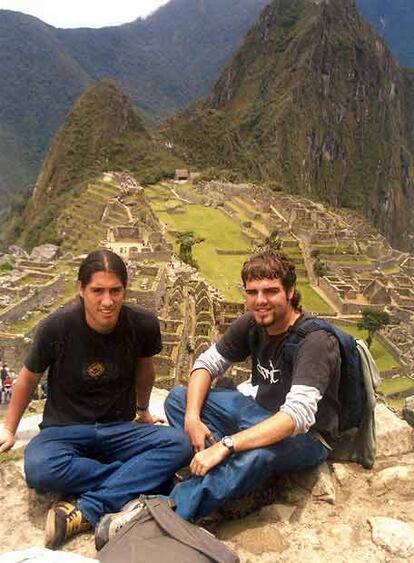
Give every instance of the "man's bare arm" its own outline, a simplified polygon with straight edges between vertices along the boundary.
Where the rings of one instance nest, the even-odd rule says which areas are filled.
[[[158,417],[152,416],[149,411],[149,404],[151,393],[155,379],[155,369],[152,357],[143,357],[137,359],[135,374],[135,387],[136,391],[137,405],[140,409],[138,412],[139,416],[139,421],[145,423],[152,424],[163,420]]]
[[[13,389],[10,403],[7,410],[4,422],[3,427],[0,431],[0,453],[9,449],[14,445],[16,431],[21,418],[29,403],[34,390],[37,386],[40,380],[42,374],[37,374],[32,372],[23,366],[19,374]]]
[[[184,428],[190,439],[195,452],[199,452],[204,450],[206,440],[212,444],[215,440],[210,430],[201,420],[201,411],[206,397],[211,387],[211,375],[205,368],[199,368],[192,372],[190,378],[187,391],[187,400],[184,424]]]
[[[293,434],[295,430],[295,422],[291,416],[280,411],[263,421],[245,430],[233,435],[235,453],[251,449],[272,445]],[[230,454],[229,449],[220,442],[195,455],[190,465],[192,473],[199,476],[204,476],[207,472],[220,463]]]

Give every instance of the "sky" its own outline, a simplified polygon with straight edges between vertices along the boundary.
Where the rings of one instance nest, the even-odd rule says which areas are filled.
[[[6,9],[25,13],[34,16],[51,25],[64,28],[79,27],[101,27],[126,23],[130,22],[139,17],[145,17],[162,5],[166,4],[169,0],[63,0],[0,0],[0,9]]]

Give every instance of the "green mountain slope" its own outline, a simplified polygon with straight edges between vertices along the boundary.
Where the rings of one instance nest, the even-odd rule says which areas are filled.
[[[0,11],[0,71],[2,78],[0,82],[0,174],[3,191],[13,186],[22,186],[33,183],[38,166],[46,151],[51,131],[56,131],[61,123],[70,104],[91,82],[88,76],[72,57],[68,56],[64,48],[56,37],[54,29],[37,19],[14,12]]]
[[[105,170],[129,170],[142,180],[149,175],[157,173],[172,174],[175,167],[183,165],[182,161],[178,160],[151,138],[144,126],[141,118],[133,108],[129,100],[113,81],[106,80],[86,91],[75,103],[68,114],[63,125],[56,134],[40,170],[33,194],[26,206],[14,203],[9,221],[3,226],[2,241],[5,246],[15,241],[27,248],[45,242],[61,242],[56,226],[60,216],[71,202],[87,189],[89,181],[98,178]],[[86,229],[86,225],[79,224],[79,230]]]
[[[106,78],[114,79],[144,115],[151,120],[156,120],[171,114],[206,92],[268,0],[172,0],[148,19],[117,27],[98,29],[56,29],[35,18],[6,10],[0,10],[0,76],[5,77],[0,84],[0,196],[19,187],[33,184],[38,170],[50,142],[74,100],[85,88]]]
[[[414,225],[410,210],[413,198],[412,145],[412,75],[403,71],[384,45],[357,13],[353,0],[275,0],[263,11],[258,23],[249,33],[244,43],[215,85],[206,100],[182,116],[170,121],[164,131],[166,136],[194,162],[227,168],[237,168],[242,175],[256,179],[275,181],[289,191],[323,199],[334,205],[358,209],[374,222],[396,247],[411,248]]]

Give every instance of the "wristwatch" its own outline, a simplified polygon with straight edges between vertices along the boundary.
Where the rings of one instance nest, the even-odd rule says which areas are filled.
[[[221,439],[221,443],[229,450],[231,456],[235,451],[234,448],[234,441],[232,436],[225,436]]]

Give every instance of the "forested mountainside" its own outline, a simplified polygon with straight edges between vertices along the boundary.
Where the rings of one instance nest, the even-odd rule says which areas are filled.
[[[67,204],[72,202],[88,187],[88,182],[99,177],[106,170],[121,171],[127,169],[137,174],[143,180],[155,181],[159,178],[154,176],[155,171],[163,170],[164,174],[171,175],[176,167],[183,166],[183,162],[172,155],[156,141],[152,139],[145,127],[143,121],[126,96],[112,80],[105,80],[89,89],[77,99],[51,144],[46,157],[41,167],[31,198],[17,209],[13,207],[9,219],[4,223],[0,240],[5,247],[13,242],[20,244],[27,248],[46,242],[60,243],[59,234],[56,228],[57,223]],[[79,225],[79,229],[87,229],[89,225]]]
[[[48,146],[74,100],[88,87],[105,78],[115,79],[146,118],[157,119],[170,114],[206,92],[261,11],[268,0],[172,0],[147,19],[116,27],[97,29],[57,29],[27,15],[0,9],[0,97],[0,202],[6,193],[34,183],[39,168]]]
[[[164,131],[166,137],[194,163],[238,170],[240,174],[261,181],[272,181],[275,186],[288,191],[322,199],[334,205],[358,209],[374,222],[395,247],[412,248],[414,228],[412,213],[413,193],[413,72],[403,71],[383,42],[360,17],[353,0],[274,0],[262,13],[258,22],[249,33],[244,43],[212,89],[207,99],[178,117],[169,121]]]
[[[56,37],[56,30],[35,18],[14,12],[0,10],[0,108],[0,196],[10,189],[33,183],[36,172],[47,149],[51,133],[56,131],[61,124],[64,116],[73,101],[92,81],[74,59],[67,54],[61,43]]]
[[[383,36],[393,53],[398,59],[403,66],[414,68],[414,4],[413,0],[357,0],[357,4],[362,14],[374,27],[377,32]]]

